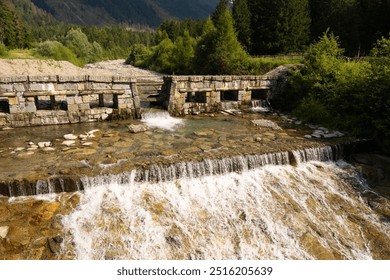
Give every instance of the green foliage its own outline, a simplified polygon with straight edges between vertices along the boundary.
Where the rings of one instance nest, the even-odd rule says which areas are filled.
[[[211,18],[214,24],[218,23],[217,22],[217,21],[225,11],[225,10],[229,9],[229,5],[228,0],[219,0],[219,1],[214,11],[211,16]]]
[[[38,44],[33,50],[34,55],[41,57],[49,58],[60,61],[63,60],[68,61],[76,65],[81,65],[81,63],[76,56],[71,50],[60,43],[61,42],[55,41],[45,41],[45,42]]]
[[[177,73],[184,74],[193,74],[194,67],[193,63],[195,55],[196,40],[190,36],[189,32],[185,30],[184,34],[175,41],[172,60],[174,67],[173,71]]]
[[[326,33],[320,40],[309,48],[304,67],[294,75],[284,93],[274,105],[278,104],[281,108],[293,110],[298,117],[307,122],[313,122],[348,131],[356,135],[367,137],[373,137],[390,153],[390,143],[385,143],[390,136],[390,71],[385,70],[390,68],[389,57],[387,50],[387,39],[383,38],[378,41],[372,52],[373,55],[381,55],[380,64],[377,59],[358,62],[348,62],[342,57],[343,52],[336,37],[332,34]]]
[[[279,66],[287,64],[297,64],[301,61],[289,59],[287,55],[285,58],[282,56],[280,57],[259,58],[255,57],[250,59],[249,68],[249,73],[255,75],[261,75],[266,73],[274,69]]]
[[[4,43],[0,42],[0,57],[4,57],[7,56],[8,52],[8,50],[6,46],[5,47]]]
[[[152,55],[152,52],[149,48],[142,44],[135,44],[132,48],[129,56],[126,61],[127,64],[130,64],[139,67],[146,67],[147,63]]]
[[[234,25],[237,32],[237,37],[240,43],[244,46],[247,51],[251,51],[251,13],[250,13],[248,5],[247,0],[235,0],[234,2],[232,14],[233,14],[234,21]]]
[[[211,20],[205,24],[206,29],[204,34],[196,47],[195,58],[196,72],[202,74],[243,74],[248,72],[249,57],[239,42],[235,33],[232,15],[229,8],[225,10],[216,21],[215,27],[213,29]]]
[[[247,0],[249,9],[251,12],[251,40],[252,44],[251,53],[258,55],[297,52],[302,50],[309,39],[310,20],[308,0],[278,0],[274,1],[262,0]]]
[[[83,64],[87,63],[94,62],[102,58],[103,54],[103,49],[99,43],[95,42],[91,43],[88,39],[87,35],[83,33],[81,29],[77,28],[78,29],[70,29],[67,33],[64,39],[65,45],[68,48],[77,56],[78,60],[82,62]]]
[[[4,2],[0,0],[0,41],[6,46],[11,49],[22,48],[28,47],[30,44],[30,38],[28,33],[22,22],[19,19],[14,11]]]
[[[174,54],[174,51],[175,47],[173,43],[168,37],[168,35],[166,35],[166,36],[157,46],[153,47],[152,48],[152,52],[153,54],[150,59],[148,63],[149,63],[149,68],[156,71],[164,73],[173,73],[174,71],[174,67],[172,58]]]

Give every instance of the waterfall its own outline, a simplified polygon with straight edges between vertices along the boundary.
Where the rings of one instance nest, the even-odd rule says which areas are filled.
[[[266,100],[252,100],[251,103],[251,110],[257,112],[268,112],[270,110],[269,105]]]
[[[130,173],[127,182],[121,182],[112,177],[108,176],[84,189],[79,207],[71,214],[62,218],[66,234],[64,250],[79,259],[316,259],[320,258],[357,259],[372,259],[375,239],[370,238],[370,232],[382,232],[381,242],[389,242],[390,228],[383,225],[378,218],[357,194],[350,184],[351,180],[362,188],[366,187],[352,167],[346,164],[338,165],[333,162],[301,162],[298,166],[286,165],[265,165],[245,170],[240,173],[235,172],[191,178],[187,178],[155,183],[135,181],[136,172]]]
[[[142,114],[142,122],[146,124],[148,126],[154,128],[159,128],[161,129],[173,131],[174,130],[178,127],[184,124],[184,122],[182,119],[171,117],[168,112],[164,111],[160,111],[156,112],[146,112]]]

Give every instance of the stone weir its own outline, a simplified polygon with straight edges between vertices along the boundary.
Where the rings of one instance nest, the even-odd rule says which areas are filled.
[[[54,76],[26,76],[0,77],[0,127],[5,126],[17,127],[62,124],[78,123],[120,118],[135,118],[140,117],[140,102],[136,85],[137,81],[134,77],[122,76]]]
[[[178,116],[190,114],[207,113],[211,113],[222,110],[238,109],[243,105],[249,105],[251,101],[268,99],[272,94],[279,80],[279,75],[264,75],[260,76],[171,76],[165,77],[165,89],[163,98],[165,106],[172,115]]]
[[[278,151],[260,154],[255,151],[244,153],[239,151],[233,152],[228,155],[201,155],[199,159],[173,158],[171,157],[165,160],[161,158],[151,161],[137,164],[134,169],[128,169],[126,165],[118,166],[118,169],[106,170],[107,174],[92,176],[57,176],[46,180],[30,181],[22,181],[0,182],[0,195],[11,197],[38,195],[54,193],[81,191],[88,188],[98,185],[115,183],[116,184],[125,184],[133,182],[143,182],[156,183],[166,181],[176,180],[182,178],[196,178],[204,176],[217,175],[223,175],[231,172],[235,172],[239,173],[266,165],[294,165],[309,161],[333,161],[347,157],[351,153],[356,149],[359,149],[363,142],[353,142],[347,144],[323,145],[324,144],[313,145],[290,151]]]

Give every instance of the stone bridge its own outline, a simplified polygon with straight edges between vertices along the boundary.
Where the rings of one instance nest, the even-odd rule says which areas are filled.
[[[24,76],[0,77],[0,127],[10,126],[15,127],[61,124],[100,121],[110,119],[141,118],[141,101],[155,102],[160,104],[175,116],[208,112],[209,113],[216,112],[222,109],[233,109],[248,104],[254,100],[264,99],[270,96],[278,84],[280,73],[270,73],[272,74],[260,76],[167,76],[161,81],[143,80],[127,76]]]

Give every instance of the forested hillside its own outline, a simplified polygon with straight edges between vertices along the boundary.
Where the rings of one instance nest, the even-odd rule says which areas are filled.
[[[70,0],[66,1],[54,0],[31,0],[35,5],[49,13],[59,20],[67,23],[87,25],[92,25],[103,26],[109,24],[117,24],[121,23],[145,25],[150,26],[158,26],[164,19],[171,18],[175,18],[179,19],[188,18],[198,19],[207,17],[212,12],[218,0],[172,0],[168,1],[164,0],[116,0],[112,1],[96,0]]]

